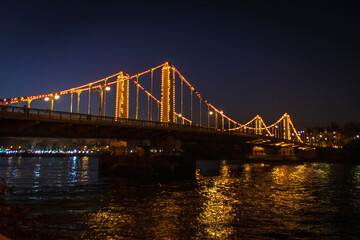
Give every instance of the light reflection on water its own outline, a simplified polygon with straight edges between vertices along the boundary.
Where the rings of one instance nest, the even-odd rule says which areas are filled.
[[[77,176],[77,156],[75,156],[73,157],[72,158],[71,171],[69,173],[69,178],[71,183],[70,186],[74,186],[78,181]]]
[[[106,175],[98,175],[98,159],[91,157],[72,157],[70,158],[8,158],[0,158],[0,177],[5,177],[9,183],[17,185],[14,198],[15,203],[31,206],[33,214],[44,214],[39,221],[40,226],[61,233],[71,231],[71,235],[78,239],[250,239],[332,239],[355,238],[360,235],[360,164],[340,164],[318,163],[292,164],[246,164],[233,161],[197,161],[197,168],[192,179],[163,180],[158,179],[110,177]]]
[[[34,168],[34,181],[33,190],[36,192],[40,191],[39,190],[39,184],[40,172],[41,166],[39,162],[36,162]]]
[[[233,232],[233,226],[228,224],[232,222],[234,217],[232,206],[236,204],[236,200],[227,194],[230,189],[232,179],[230,176],[230,172],[229,168],[225,160],[221,162],[220,171],[220,175],[209,178],[203,177],[199,171],[197,171],[196,178],[199,185],[198,192],[199,194],[204,200],[201,211],[197,220],[199,223],[205,226],[204,231],[209,237],[223,239],[228,238]]]

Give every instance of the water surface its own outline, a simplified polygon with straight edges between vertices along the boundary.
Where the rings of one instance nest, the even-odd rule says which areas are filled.
[[[192,179],[161,179],[140,177],[132,178],[99,174],[97,157],[42,158],[1,157],[0,162],[0,177],[5,178],[9,185],[16,185],[12,202],[31,209],[30,213],[42,229],[55,232],[60,236],[72,236],[76,239],[357,239],[360,235],[360,164],[320,163],[290,164],[255,164],[232,161],[198,161]]]

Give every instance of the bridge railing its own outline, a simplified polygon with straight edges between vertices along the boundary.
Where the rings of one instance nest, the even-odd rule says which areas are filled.
[[[0,105],[0,118],[11,115],[11,116],[15,116],[20,119],[24,119],[37,120],[42,119],[59,120],[72,123],[76,122],[80,122],[87,123],[85,122],[107,124],[115,126],[127,127],[132,127],[166,129],[185,131],[194,132],[221,133],[232,134],[230,135],[254,136],[254,134],[250,134],[237,131],[225,131],[220,129],[210,128],[194,124],[190,125],[186,125],[173,123],[167,123],[151,121],[139,120],[123,118],[117,118],[109,116],[88,115],[88,114],[65,112],[31,108],[23,107]],[[272,136],[273,140],[284,141],[283,139],[277,139]],[[260,136],[268,139],[270,137]],[[257,137],[260,137],[258,134]]]
[[[92,122],[106,123],[121,124],[121,126],[134,126],[156,128],[167,128],[189,130],[219,132],[213,128],[208,128],[193,124],[194,125],[185,125],[173,123],[167,123],[151,121],[139,120],[123,118],[117,118],[109,116],[89,115],[88,114],[76,113],[58,111],[54,111],[42,109],[29,108],[25,107],[8,106],[2,105],[4,106],[0,106],[0,113],[5,114],[9,114],[16,115],[20,117],[32,118],[39,119],[47,119],[67,121]]]

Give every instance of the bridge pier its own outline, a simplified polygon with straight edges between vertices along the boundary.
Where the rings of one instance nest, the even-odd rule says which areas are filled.
[[[100,157],[99,162],[99,170],[100,174],[110,174],[119,177],[137,177],[146,178],[151,177],[191,179],[195,179],[196,167],[196,162],[194,158],[189,159],[179,156],[180,154],[181,141],[171,136],[166,136],[153,142],[149,140],[131,140],[127,141],[117,140],[111,140],[111,146],[116,149],[117,149],[120,154]],[[150,146],[152,146],[153,144],[155,148],[162,149],[161,155],[148,155]],[[136,148],[136,154],[131,154],[128,150]]]
[[[110,142],[111,155],[120,156],[124,156],[128,155],[128,142],[117,139],[111,139]]]
[[[175,138],[171,136],[167,136],[167,137],[159,139],[156,140],[155,143],[156,148],[162,149],[162,155],[170,155],[168,156],[175,155],[180,155],[181,144],[181,140]]]
[[[125,140],[115,139],[111,139],[110,142],[111,155],[114,156],[128,156],[132,155],[134,156],[143,157],[147,154],[146,150],[150,145],[149,141],[145,140],[139,142],[132,139]]]
[[[158,155],[175,156],[180,156],[182,141],[171,136],[166,137],[157,139],[153,142],[149,140],[137,140],[131,139],[125,140],[115,139],[111,139],[110,142],[111,155],[118,156],[124,156],[135,155],[139,157],[145,157],[149,156],[149,150],[152,146],[162,151]],[[135,150],[133,151],[130,150]]]

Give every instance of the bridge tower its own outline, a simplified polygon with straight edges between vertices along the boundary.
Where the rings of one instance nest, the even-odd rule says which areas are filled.
[[[122,72],[118,75],[117,82],[116,101],[116,105],[115,118],[128,118],[129,116],[129,79],[126,73]]]
[[[261,117],[258,115],[257,114],[255,121],[255,134],[260,135],[262,134],[262,129],[261,131],[262,124]]]
[[[161,112],[160,121],[163,122],[169,122],[174,123],[175,121],[175,72],[171,64],[167,62],[162,69],[162,81],[161,108]]]
[[[286,113],[284,114],[283,125],[284,135],[284,139],[289,140],[290,140],[290,116]]]

